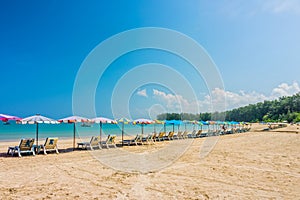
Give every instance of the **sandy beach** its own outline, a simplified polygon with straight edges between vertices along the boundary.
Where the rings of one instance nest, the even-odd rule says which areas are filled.
[[[97,150],[93,152],[84,150],[71,151],[63,150],[71,147],[72,140],[59,140],[60,154],[51,153],[47,155],[27,156],[21,158],[6,156],[7,146],[16,145],[20,141],[0,143],[0,169],[0,199],[155,199],[159,198],[164,199],[300,199],[300,139],[299,126],[294,125],[283,128],[265,132],[259,131],[267,125],[253,125],[250,132],[217,137],[216,144],[205,157],[201,156],[201,150],[209,138],[200,138],[175,141],[159,142],[153,145],[123,147],[122,153],[132,155],[129,159],[120,161],[120,149],[107,149]],[[139,157],[144,156],[144,163],[150,163],[146,167],[152,167],[148,156],[152,153],[162,154],[164,149],[172,143],[178,146],[188,145],[183,153],[166,166],[152,171],[147,169],[144,173],[139,172],[141,162]],[[119,162],[132,167],[138,166],[136,172],[130,173],[125,170],[115,168],[106,163],[101,162],[101,159],[111,160],[111,162]],[[166,159],[159,156],[154,159]]]

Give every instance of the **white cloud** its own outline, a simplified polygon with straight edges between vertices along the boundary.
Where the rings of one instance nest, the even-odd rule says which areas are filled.
[[[272,90],[272,94],[273,98],[277,98],[283,96],[290,96],[295,94],[299,92],[300,92],[300,88],[297,82],[292,83],[294,84],[288,85],[287,83],[283,83],[281,84],[277,87]]]
[[[137,91],[137,95],[145,97],[148,97],[146,90],[147,89],[145,89]]]
[[[260,93],[254,92],[249,92],[241,91],[237,93],[216,88],[212,91],[210,95],[206,95],[203,100],[189,100],[185,98],[181,95],[173,94],[168,94],[162,91],[154,89],[153,92],[154,97],[160,101],[166,108],[166,112],[180,112],[197,113],[201,112],[222,111],[240,107],[261,102],[265,100],[272,100],[282,96],[290,96],[300,92],[299,83],[295,82],[290,85],[286,83],[281,83],[278,87],[274,88],[269,96]],[[224,101],[226,97],[226,108]]]
[[[153,93],[154,97],[163,103],[166,107],[166,111],[169,112],[193,112],[193,113],[197,112],[197,108],[199,107],[198,102],[197,100],[191,101],[190,101],[186,99],[181,95],[173,94],[168,94],[162,91],[161,91],[154,89],[153,88]]]
[[[300,1],[298,0],[267,0],[266,2],[265,0],[262,9],[265,11],[269,11],[273,13],[287,13],[285,12],[300,14]]]

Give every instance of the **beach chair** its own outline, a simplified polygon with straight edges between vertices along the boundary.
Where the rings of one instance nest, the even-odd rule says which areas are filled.
[[[156,142],[157,137],[157,133],[155,131],[152,135],[152,138],[153,142]]]
[[[123,143],[128,145],[129,146],[132,144],[139,145],[137,144],[142,144],[143,145],[142,139],[142,135],[137,134],[135,138],[130,140],[123,140]]]
[[[160,141],[164,140],[165,134],[167,133],[163,132],[162,133],[161,131],[156,139],[156,140]]]
[[[187,139],[188,137],[188,131],[184,131],[184,134],[183,132],[182,137],[183,139]]]
[[[178,139],[183,139],[182,136],[183,132],[181,131],[180,131],[175,135],[172,137]]]
[[[193,130],[192,133],[187,135],[189,139],[190,138],[194,138],[196,134],[196,130]]]
[[[42,144],[41,146],[41,150],[43,150],[44,154],[47,154],[47,151],[56,151],[57,155],[59,153],[58,150],[57,144],[58,138],[46,138],[45,144]]]
[[[34,157],[35,155],[34,148],[33,143],[34,145],[34,139],[32,138],[28,138],[30,139],[21,139],[19,146],[9,147],[8,148],[7,154],[11,154],[13,156],[16,151],[17,151],[19,157],[23,157],[21,155],[21,153],[32,153]]]
[[[108,136],[106,140],[107,141],[102,142],[101,145],[106,145],[106,148],[110,148],[108,147],[111,146],[115,148],[117,147],[116,144],[115,139],[116,141],[116,137],[114,134],[113,136],[109,135]]]
[[[201,136],[202,130],[198,130],[194,137],[197,138]]]
[[[169,140],[173,139],[173,137],[175,133],[171,131],[170,131],[168,135],[164,137]]]
[[[77,143],[77,148],[80,148],[84,149],[91,148],[89,149],[94,150],[95,147],[101,149],[100,140],[100,136],[92,136],[91,140],[89,141],[91,142],[81,142]]]
[[[151,133],[153,134],[150,134],[145,137],[143,137],[142,142],[147,142],[147,144],[154,144],[154,142],[153,138],[155,137],[156,133]]]

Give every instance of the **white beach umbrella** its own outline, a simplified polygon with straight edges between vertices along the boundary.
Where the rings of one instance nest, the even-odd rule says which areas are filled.
[[[25,118],[20,121],[22,125],[23,124],[36,124],[36,144],[38,147],[38,133],[39,125],[37,125],[41,123],[50,124],[57,124],[58,122],[56,120],[45,117],[40,115],[41,114],[36,114],[36,115]]]
[[[73,123],[73,151],[75,148],[76,132],[76,126],[75,124],[79,122],[86,122],[91,121],[87,118],[78,116],[72,116],[64,118],[58,120],[58,122],[69,123]]]
[[[95,117],[97,118],[93,118],[92,121],[95,123],[99,123],[100,127],[100,143],[101,145],[102,137],[102,126],[104,123],[117,124],[117,122],[118,121],[107,118],[103,117]]]

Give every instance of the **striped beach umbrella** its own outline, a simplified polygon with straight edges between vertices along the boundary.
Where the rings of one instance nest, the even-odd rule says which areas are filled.
[[[55,120],[50,118],[48,118],[39,114],[36,114],[36,115],[28,117],[25,118],[20,121],[22,125],[23,124],[36,124],[36,144],[38,148],[38,137],[39,125],[40,123],[51,124],[55,124],[59,123]]]
[[[100,144],[103,144],[101,143],[102,139],[102,125],[108,123],[112,124],[116,124],[118,122],[116,121],[108,118],[102,117],[95,117],[97,118],[93,118],[92,121],[95,123],[99,123],[100,127]]]
[[[87,118],[78,116],[71,116],[69,117],[63,118],[58,120],[58,122],[62,123],[66,123],[73,124],[73,151],[75,150],[75,146],[76,134],[76,123],[82,122],[86,122],[91,121]]]
[[[142,128],[142,136],[144,133],[144,125],[149,124],[155,123],[154,122],[154,121],[150,119],[146,119],[142,118],[141,119],[137,119],[133,121],[133,124],[140,124]]]

